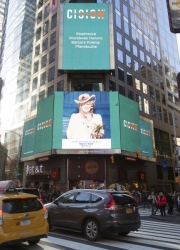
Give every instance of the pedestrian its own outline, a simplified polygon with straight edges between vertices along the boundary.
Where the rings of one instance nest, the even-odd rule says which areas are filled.
[[[172,194],[170,193],[168,193],[167,198],[168,208],[168,212],[166,212],[170,215],[173,215],[174,199],[173,201]]]
[[[148,193],[145,193],[144,200],[144,210],[146,207],[146,205],[149,210],[149,204],[148,197]]]
[[[158,195],[156,193],[155,197],[156,195],[156,206],[155,207],[156,209],[153,215],[157,215],[156,214],[159,209],[158,200]]]
[[[151,200],[152,207],[151,214],[154,215],[154,210],[155,212],[157,202],[156,195],[155,196],[154,192],[152,192],[149,198],[149,200]]]
[[[166,197],[162,194],[164,193],[160,192],[157,200],[158,204],[161,214],[161,218],[164,219],[166,218],[165,208],[166,204]]]

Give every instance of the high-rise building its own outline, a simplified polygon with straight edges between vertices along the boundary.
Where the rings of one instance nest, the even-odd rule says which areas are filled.
[[[29,90],[31,74],[32,50],[34,34],[34,26],[36,7],[36,0],[29,1],[25,0],[20,1],[7,1],[5,11],[2,41],[1,64],[1,74],[2,84],[0,95],[0,117],[1,139],[3,144],[5,140],[5,145],[7,145],[9,159],[7,159],[8,162],[9,178],[14,177],[14,170],[16,167],[17,155],[19,148],[19,143],[22,133],[23,124],[28,114]]]
[[[38,114],[38,104],[47,98],[52,101],[57,91],[61,95],[76,92],[117,92],[128,100],[130,106],[133,100],[138,106],[140,117],[147,121],[153,121],[154,157],[150,160],[145,157],[141,160],[141,153],[138,148],[133,152],[127,149],[114,153],[112,159],[110,150],[96,153],[85,150],[78,150],[70,151],[61,149],[38,151],[41,153],[23,155],[22,160],[24,164],[24,183],[46,189],[53,188],[57,186],[64,190],[77,186],[90,187],[101,184],[108,185],[116,180],[128,189],[150,190],[154,189],[157,191],[162,190],[167,192],[174,191],[180,183],[175,183],[176,170],[177,164],[174,153],[180,133],[178,128],[180,104],[176,78],[180,64],[176,36],[170,32],[166,5],[163,0],[145,0],[77,1],[38,0],[36,7],[36,16],[34,26],[34,34],[31,71],[31,79],[27,79],[27,86],[23,75],[22,91],[16,101],[9,105],[10,109],[6,113],[10,114],[11,120],[1,118],[1,126],[8,130],[20,127],[18,121],[11,117],[20,117],[20,126],[25,121],[31,123],[32,127],[36,128],[35,118]],[[97,3],[100,9],[100,4],[107,4],[113,6],[109,13],[109,20],[113,19],[113,28],[109,25],[111,59],[111,66],[107,69],[92,68],[88,68],[88,63],[92,64],[90,53],[85,61],[80,64],[81,57],[69,48],[68,56],[68,45],[65,49],[63,37],[68,36],[68,29],[74,29],[74,37],[79,32],[81,37],[92,32],[92,26],[89,30],[79,31],[78,27],[66,26],[66,20],[65,11],[68,10],[67,18],[90,20],[104,15],[95,11]],[[92,156],[94,165],[89,167],[98,170],[98,165],[104,174],[89,176],[88,164],[85,160],[92,163]],[[1,104],[5,103],[6,97],[12,102],[11,93],[14,88],[8,86],[8,80],[4,88],[4,99]],[[37,124],[40,130],[50,126],[52,120],[48,120]],[[78,167],[87,173],[75,177]],[[18,81],[20,85],[21,75],[17,70]],[[80,42],[76,41],[76,45],[85,49]],[[101,55],[103,59],[107,52],[106,48]],[[75,44],[75,39],[71,35],[71,44]],[[96,38],[96,43],[90,44],[96,47],[98,38]],[[114,55],[114,69],[112,65],[113,53]],[[63,58],[65,52],[68,57]],[[27,99],[23,99],[25,92]],[[92,48],[91,53],[96,53]],[[92,4],[90,10],[88,4]],[[2,111],[6,110],[4,105]],[[30,64],[27,71],[30,71]],[[73,103],[69,100],[70,106]],[[105,64],[103,60],[101,66]],[[27,110],[26,114],[22,110]]]

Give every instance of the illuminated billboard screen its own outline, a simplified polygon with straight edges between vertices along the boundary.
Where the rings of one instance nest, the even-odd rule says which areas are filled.
[[[145,121],[141,119],[140,118],[140,122],[141,138],[141,152],[142,156],[150,157],[152,158],[154,157],[153,148],[153,135],[152,124],[149,122]]]
[[[65,3],[60,5],[60,22],[59,53],[59,63],[58,68],[65,70],[105,70],[114,69],[114,49],[113,37],[112,12],[112,8],[111,4],[75,3]]]
[[[120,118],[121,142],[121,149],[125,151],[134,152],[138,150],[140,150],[141,144],[140,135],[139,116],[138,103],[135,102],[121,95],[119,95],[120,114]]]
[[[21,156],[24,157],[30,156],[34,154],[34,145],[35,141],[36,125],[36,119],[31,119],[33,120],[27,121],[24,125],[23,136],[22,145],[22,149]]]
[[[180,0],[166,0],[168,10],[168,14],[169,18],[170,29],[172,33],[180,33]]]
[[[63,124],[62,149],[111,149],[111,136],[110,117],[110,113],[109,92],[65,92],[64,95],[63,118]]]

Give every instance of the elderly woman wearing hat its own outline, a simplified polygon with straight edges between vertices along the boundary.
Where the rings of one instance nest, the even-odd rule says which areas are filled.
[[[85,140],[87,139],[102,138],[104,135],[104,126],[102,120],[102,118],[100,114],[95,114],[93,113],[95,104],[95,99],[96,101],[95,95],[83,94],[81,94],[78,99],[79,100],[74,100],[78,105],[79,109],[79,113],[71,115],[68,127],[66,132],[67,134],[67,138],[70,139],[81,139]]]

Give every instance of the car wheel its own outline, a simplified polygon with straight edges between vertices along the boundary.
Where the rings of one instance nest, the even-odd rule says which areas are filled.
[[[121,236],[126,236],[131,232],[127,231],[129,232],[125,232],[117,233]]]
[[[88,219],[85,223],[84,229],[84,233],[87,239],[91,241],[95,241],[98,240],[101,234],[100,231],[99,226],[96,220],[92,219]]]
[[[40,239],[36,240],[28,241],[29,245],[34,245],[38,243],[39,243]]]

